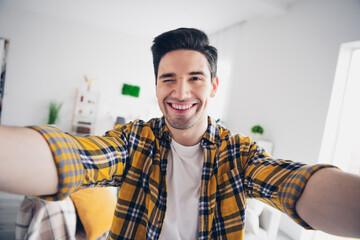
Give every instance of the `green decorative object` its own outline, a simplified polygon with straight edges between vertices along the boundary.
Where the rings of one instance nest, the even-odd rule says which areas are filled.
[[[216,121],[217,124],[225,126],[223,125],[225,125],[225,121],[224,123],[219,117]]]
[[[251,128],[251,133],[258,134],[262,135],[264,132],[264,131],[263,127],[259,125],[256,125]]]
[[[140,89],[140,87],[138,86],[126,84],[123,84],[122,91],[122,95],[126,95],[134,97],[139,97]]]
[[[49,106],[49,111],[48,122],[47,124],[51,125],[56,123],[56,122],[58,118],[58,114],[62,106],[62,103],[51,102]]]

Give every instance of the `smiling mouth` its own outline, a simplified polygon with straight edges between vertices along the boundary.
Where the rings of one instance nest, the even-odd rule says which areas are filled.
[[[192,108],[196,105],[196,103],[188,104],[179,104],[171,103],[167,103],[169,107],[170,106],[173,109],[180,111],[184,111]]]

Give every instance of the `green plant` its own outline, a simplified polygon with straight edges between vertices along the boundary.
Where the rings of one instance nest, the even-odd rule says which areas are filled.
[[[264,132],[264,131],[263,127],[259,125],[256,125],[251,128],[251,132],[255,134],[260,134],[261,136]]]
[[[62,106],[62,103],[50,102],[49,109],[48,123],[46,124],[55,124],[58,118],[58,114]]]

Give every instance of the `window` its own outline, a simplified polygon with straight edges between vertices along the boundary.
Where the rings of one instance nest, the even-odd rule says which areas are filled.
[[[360,85],[360,42],[345,43],[341,46],[332,94],[323,139],[319,160],[322,163],[326,162],[338,166],[343,170],[355,174],[360,174]],[[335,240],[350,239],[330,235],[322,232],[316,232],[312,239],[317,240]]]

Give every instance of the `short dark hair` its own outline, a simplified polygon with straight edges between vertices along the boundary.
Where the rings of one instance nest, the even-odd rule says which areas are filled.
[[[217,49],[214,47],[209,45],[209,40],[207,35],[202,31],[197,29],[191,28],[179,28],[164,33],[154,38],[153,44],[151,48],[152,53],[153,57],[153,61],[155,76],[155,82],[156,84],[158,73],[158,69],[161,58],[167,53],[171,51],[182,49],[194,50],[200,52],[207,58],[211,75],[211,81],[216,77],[217,67]]]

